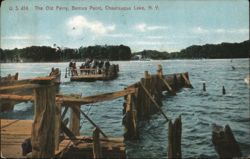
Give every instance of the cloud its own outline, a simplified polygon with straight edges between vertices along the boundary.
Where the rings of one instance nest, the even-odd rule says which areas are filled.
[[[192,32],[196,34],[205,34],[209,33],[209,30],[205,29],[201,27],[196,27],[192,29]]]
[[[164,26],[160,26],[152,25],[148,25],[144,23],[139,24],[135,25],[135,27],[134,28],[138,31],[142,32],[151,31],[165,29],[168,27]]]
[[[158,40],[162,39],[166,39],[166,37],[162,36],[145,36],[146,39],[151,39],[153,40],[160,39]]]
[[[207,29],[200,27],[195,27],[191,29],[191,33],[192,32],[196,34],[247,34],[249,33],[249,29],[244,28],[232,29],[233,28],[229,29],[231,28],[227,29],[222,28],[214,29]]]
[[[173,42],[167,42],[163,41],[165,42],[161,41],[148,41],[144,40],[146,41],[138,41],[134,42],[134,44],[141,45],[155,45],[153,46],[158,45],[172,45],[177,43]]]
[[[6,40],[47,40],[52,38],[49,36],[43,35],[45,36],[38,36],[26,35],[22,35],[20,36],[9,36],[1,37],[1,39]]]
[[[249,31],[249,29],[239,28],[241,29],[217,29],[213,32],[218,33],[222,33],[237,34],[247,34]]]
[[[67,22],[68,32],[69,35],[76,36],[83,35],[81,34],[85,31],[89,31],[95,34],[96,35],[103,35],[107,34],[107,33],[115,30],[116,26],[114,24],[106,26],[101,22],[99,21],[93,21],[89,20],[83,16],[82,16],[78,15],[80,16],[75,16],[70,18]]]
[[[106,34],[105,36],[109,37],[120,38],[126,38],[133,37],[133,35],[131,34],[123,33],[120,33],[116,34]]]

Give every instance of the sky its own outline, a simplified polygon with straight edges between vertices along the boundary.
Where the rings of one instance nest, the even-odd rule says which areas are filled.
[[[91,45],[126,45],[130,47],[133,52],[139,51],[147,49],[171,52],[178,51],[191,45],[216,44],[223,42],[241,42],[249,39],[249,5],[247,0],[45,0],[41,1],[33,0],[8,0],[1,3],[1,48],[5,49],[22,48],[34,45],[38,46],[65,47],[74,48],[85,47]],[[140,9],[144,7],[144,11]]]

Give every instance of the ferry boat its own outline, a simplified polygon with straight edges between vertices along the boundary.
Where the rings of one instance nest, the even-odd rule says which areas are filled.
[[[67,78],[67,76],[70,76],[70,81],[80,81],[91,82],[95,81],[100,80],[104,81],[109,80],[115,79],[118,75],[119,69],[119,65],[112,64],[107,68],[82,68],[78,67],[78,68],[67,67],[66,70],[65,78]]]

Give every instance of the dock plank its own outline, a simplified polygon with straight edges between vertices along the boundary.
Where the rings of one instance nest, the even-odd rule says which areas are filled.
[[[31,137],[31,129],[33,121],[31,120],[11,120],[1,119],[1,152],[3,157],[10,158],[26,158],[26,156],[22,156],[22,150],[21,145],[24,140],[30,137]],[[76,157],[80,155],[92,157],[92,139],[91,137],[81,136],[77,136],[77,139],[81,141],[78,145],[73,146],[73,144],[70,139],[66,137],[59,145],[59,149],[55,151],[55,156],[62,157],[66,157],[72,155]],[[100,139],[102,147],[103,150],[105,155],[111,157],[125,158],[125,145],[123,141],[125,139],[122,137],[118,138],[107,138],[109,139],[102,138]],[[66,152],[63,155],[62,152]],[[108,149],[111,147],[111,150]]]
[[[30,137],[31,131],[32,120],[2,120],[1,118],[1,152],[4,157],[9,158],[25,158],[25,156],[22,156],[22,150],[21,145],[24,140],[25,139]]]

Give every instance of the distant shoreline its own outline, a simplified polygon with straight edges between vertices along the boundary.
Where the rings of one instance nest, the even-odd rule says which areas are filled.
[[[155,60],[178,59],[224,59],[245,58],[249,58],[250,54],[249,55],[250,45],[249,40],[238,43],[226,43],[216,44],[194,45],[190,46],[178,52],[171,52],[152,50],[145,50],[138,52],[132,53],[129,46],[121,45],[98,45],[85,47],[81,47],[77,49],[53,47],[45,46],[34,46],[28,47],[21,49],[16,48],[11,50],[2,50],[0,47],[0,62],[2,63],[35,62],[67,62],[71,60],[80,61],[87,58],[94,59],[107,59],[111,61],[124,61],[146,59]]]
[[[210,58],[206,58],[206,59],[153,59],[149,61],[135,60],[115,60],[111,62],[145,62],[160,61],[178,60],[182,61],[183,60],[183,61],[188,60],[230,60],[245,59],[250,59],[250,58],[212,58],[214,59]],[[56,62],[50,61],[52,62],[43,61],[39,61],[41,62],[10,62],[0,63],[0,65],[3,64],[10,64],[19,63],[17,64],[22,63],[26,64],[29,63],[68,63],[71,61],[62,61]],[[76,61],[76,63],[85,62],[83,61]]]

